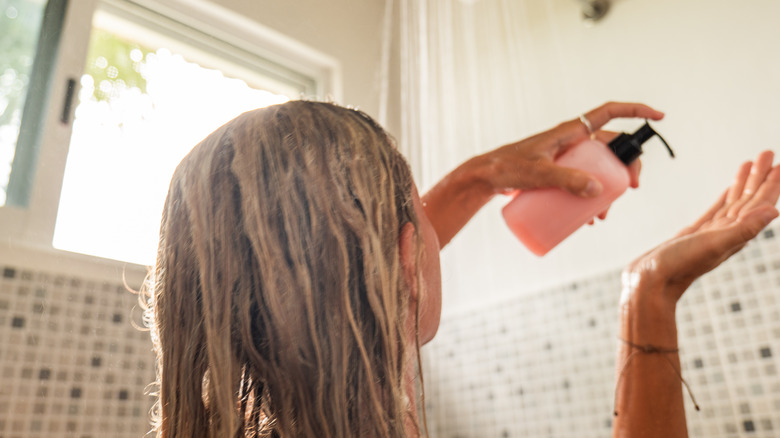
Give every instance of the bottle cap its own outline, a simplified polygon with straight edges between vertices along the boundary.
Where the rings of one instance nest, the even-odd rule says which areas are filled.
[[[632,134],[622,133],[607,145],[624,164],[628,165],[643,153],[642,144],[654,136],[658,136],[668,150],[671,157],[675,157],[674,153],[663,137],[652,128],[646,120],[644,125]]]

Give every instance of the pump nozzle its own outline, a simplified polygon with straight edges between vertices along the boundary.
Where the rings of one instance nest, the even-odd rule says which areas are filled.
[[[635,160],[638,156],[642,154],[642,144],[654,136],[658,136],[669,152],[670,156],[674,159],[675,155],[671,148],[661,135],[652,128],[646,120],[644,125],[638,129],[635,133],[631,134],[621,133],[619,136],[609,143],[609,147],[624,164],[628,165]]]

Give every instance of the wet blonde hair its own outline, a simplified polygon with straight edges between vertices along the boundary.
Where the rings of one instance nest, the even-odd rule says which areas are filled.
[[[148,298],[153,341],[157,355],[159,398],[156,408],[156,429],[158,437],[295,437],[405,437],[404,424],[410,417],[402,381],[406,353],[404,331],[409,292],[401,273],[398,246],[401,227],[409,221],[418,229],[412,201],[412,180],[409,167],[383,129],[363,113],[326,103],[296,101],[245,113],[217,130],[196,146],[175,171],[165,205],[153,283]]]

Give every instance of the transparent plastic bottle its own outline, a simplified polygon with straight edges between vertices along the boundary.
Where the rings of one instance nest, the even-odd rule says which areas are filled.
[[[571,148],[555,160],[557,164],[566,167],[581,169],[591,174],[600,181],[604,189],[599,196],[592,198],[583,198],[556,188],[537,189],[522,192],[506,205],[502,212],[506,223],[518,239],[536,255],[543,256],[580,227],[608,208],[612,202],[625,192],[630,183],[630,176],[627,166],[642,153],[642,144],[654,136],[658,136],[667,148],[673,158],[674,153],[664,139],[646,122],[635,134],[621,134],[608,145],[596,140],[587,140]]]

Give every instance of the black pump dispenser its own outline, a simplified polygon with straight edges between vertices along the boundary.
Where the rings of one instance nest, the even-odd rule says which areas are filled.
[[[644,125],[638,129],[635,133],[631,134],[622,133],[607,145],[625,165],[628,165],[636,159],[643,151],[641,145],[654,136],[658,136],[668,150],[673,159],[675,156],[671,148],[661,135],[656,132],[646,120]]]

